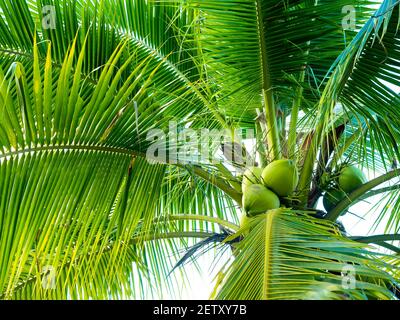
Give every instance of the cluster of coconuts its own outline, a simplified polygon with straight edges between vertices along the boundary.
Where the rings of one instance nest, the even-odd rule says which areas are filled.
[[[366,178],[362,171],[358,168],[354,166],[345,166],[339,171],[337,180],[334,186],[329,188],[326,192],[323,198],[323,204],[326,211],[330,211],[341,201],[347,197],[351,193],[356,189],[367,182]]]
[[[249,216],[249,217],[264,213],[270,210],[277,209],[281,206],[281,198],[290,196],[297,186],[299,178],[298,171],[295,164],[292,160],[283,159],[274,161],[264,168],[252,167],[246,170],[243,176],[242,184],[243,200],[243,207],[246,213],[244,217]]]

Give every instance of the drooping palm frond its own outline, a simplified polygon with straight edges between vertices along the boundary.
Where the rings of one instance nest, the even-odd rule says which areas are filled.
[[[97,82],[88,85],[81,73],[86,51],[80,52],[74,65],[76,45],[74,41],[59,70],[54,70],[50,45],[43,65],[40,61],[39,53],[34,44],[32,64],[27,64],[28,72],[21,61],[10,64],[9,69],[0,72],[0,91],[2,116],[0,123],[2,200],[0,217],[1,273],[0,291],[3,298],[23,297],[38,298],[45,297],[66,298],[70,297],[99,298],[129,296],[133,293],[127,289],[132,279],[128,269],[134,262],[143,273],[151,263],[139,254],[135,256],[131,247],[124,244],[130,241],[139,225],[150,226],[154,218],[167,208],[163,214],[172,214],[179,208],[188,209],[192,203],[195,213],[226,217],[232,203],[216,198],[203,206],[204,193],[220,197],[214,186],[207,184],[197,185],[197,193],[189,197],[177,198],[173,188],[164,188],[168,180],[166,165],[149,163],[145,158],[147,132],[167,122],[168,114],[159,109],[171,110],[173,118],[180,109],[167,106],[162,107],[150,94],[149,82],[158,69],[153,69],[151,73],[145,72],[149,66],[148,59],[140,60],[125,80],[122,75],[136,56],[130,56],[120,67],[116,67],[126,48],[126,41],[118,47],[104,66]],[[55,293],[43,292],[40,286],[45,270],[49,266],[58,274]],[[97,288],[86,287],[83,279],[91,279]],[[101,273],[109,273],[109,278],[101,279]],[[27,291],[21,296],[22,289]]]
[[[373,253],[362,244],[351,241],[341,235],[333,225],[313,218],[304,213],[280,209],[254,218],[246,227],[239,231],[240,235],[246,230],[250,230],[236,246],[236,258],[220,273],[224,275],[216,294],[216,299],[366,299],[371,298],[390,299],[394,296],[384,285],[393,279],[380,269],[386,264],[376,260]],[[347,276],[355,277],[348,280]]]
[[[25,269],[11,296],[3,295],[1,298],[22,299],[126,299],[162,296],[166,293],[173,297],[176,292],[176,288],[180,285],[177,280],[188,279],[183,270],[174,270],[174,265],[179,262],[186,249],[194,244],[196,239],[216,239],[211,242],[218,246],[227,236],[225,232],[216,231],[219,219],[207,223],[200,215],[188,217],[188,215],[178,215],[168,218],[162,217],[152,220],[151,227],[147,227],[142,219],[131,234],[131,238],[120,241],[117,228],[113,228],[105,245],[95,245],[87,252],[78,249],[56,268],[51,265],[46,265],[35,273]],[[35,264],[36,252],[32,251],[26,265]],[[183,222],[193,219],[204,223],[188,225]],[[236,230],[236,226],[220,220],[221,223]]]

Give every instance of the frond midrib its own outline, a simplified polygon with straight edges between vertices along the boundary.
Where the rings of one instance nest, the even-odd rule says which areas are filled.
[[[97,151],[111,153],[128,155],[134,157],[143,156],[145,155],[139,152],[129,149],[97,145],[82,145],[64,144],[66,145],[44,146],[39,146],[20,149],[3,153],[0,153],[0,160],[10,157],[32,153],[48,152],[63,151]]]
[[[273,237],[272,233],[272,229],[274,220],[275,212],[270,212],[272,213],[267,214],[266,218],[265,237],[265,242],[264,247],[265,245],[264,263],[263,286],[263,292],[262,294],[263,300],[268,300],[269,294],[269,284],[271,272],[270,261],[271,254],[272,238]]]

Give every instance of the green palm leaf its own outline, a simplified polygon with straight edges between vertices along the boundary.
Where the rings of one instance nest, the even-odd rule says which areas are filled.
[[[391,292],[382,285],[391,278],[388,273],[380,271],[384,263],[375,261],[373,252],[367,250],[364,245],[350,241],[342,236],[333,225],[311,218],[304,213],[282,210],[276,210],[255,218],[243,229],[235,237],[239,236],[246,229],[251,231],[236,246],[237,251],[235,260],[222,271],[224,278],[216,295],[216,299],[357,299],[377,298],[388,299],[392,298]],[[349,267],[354,278],[354,287],[347,285],[347,276],[340,273],[346,273]]]
[[[2,150],[1,155],[2,206],[1,225],[4,230],[0,235],[2,269],[0,286],[3,297],[13,297],[15,289],[19,295],[19,288],[26,288],[25,283],[34,276],[35,287],[28,290],[31,297],[44,297],[39,285],[43,268],[50,266],[59,274],[60,288],[55,297],[66,298],[75,294],[80,297],[107,297],[109,290],[103,290],[106,283],[111,288],[123,284],[126,288],[131,276],[122,270],[134,262],[142,264],[139,258],[132,260],[132,248],[123,244],[131,239],[140,223],[147,227],[160,210],[164,210],[167,202],[168,209],[164,213],[177,212],[176,199],[168,188],[163,190],[167,177],[165,165],[150,164],[144,158],[146,147],[146,136],[148,131],[165,121],[166,113],[153,113],[159,106],[150,96],[148,83],[158,68],[147,74],[143,72],[148,66],[148,59],[141,60],[121,86],[123,72],[132,62],[133,56],[116,70],[117,63],[125,51],[126,43],[121,44],[111,56],[96,84],[87,85],[81,74],[85,51],[81,51],[74,69],[75,46],[74,42],[60,69],[53,73],[52,56],[49,48],[43,67],[40,63],[38,50],[34,49],[33,65],[28,65],[34,73],[33,81],[28,77],[23,64],[19,62],[12,64],[7,72],[0,72],[0,87],[3,116],[0,122]],[[81,293],[71,293],[76,283],[81,283],[85,277],[91,277],[101,291],[83,287]],[[213,214],[215,205],[220,216],[225,216],[225,207],[220,207],[221,199],[205,206],[208,215]],[[199,203],[203,193],[179,200],[181,209],[188,209],[190,202]],[[101,281],[95,279],[107,269],[110,277]],[[207,188],[209,195],[216,193],[212,186],[206,185],[197,189]],[[84,258],[94,250],[97,254],[88,258]],[[133,100],[140,106],[135,111]],[[121,290],[116,290],[115,295],[121,296]],[[53,84],[56,75],[58,80]],[[113,242],[112,250],[108,249]]]
[[[400,158],[397,142],[399,138],[398,77],[398,2],[386,0],[372,18],[375,1],[212,1],[42,0],[0,1],[0,298],[5,299],[118,299],[175,295],[178,282],[185,282],[185,269],[172,270],[189,256],[195,264],[197,256],[190,250],[208,244],[219,254],[232,247],[234,256],[220,275],[214,297],[236,299],[392,299],[389,288],[399,279],[398,262],[393,255],[377,254],[370,242],[398,253],[396,235],[376,239],[348,237],[338,231],[333,222],[341,211],[375,194],[387,193],[387,200],[380,199],[379,204],[386,204],[375,224],[381,225],[387,217],[386,229],[397,232],[399,224],[398,170],[394,170]],[[256,151],[251,155],[263,164],[282,156],[293,158],[301,171],[300,184],[292,198],[283,200],[288,207],[254,218],[247,228],[237,229],[242,194],[240,174],[244,166],[221,156],[219,141],[206,142],[212,160],[223,159],[221,165],[191,155],[176,164],[153,160],[147,153],[155,130],[167,131],[173,121],[179,130],[200,129],[257,129]],[[325,220],[314,218],[316,204],[323,191],[321,184],[323,173],[331,173],[347,162],[360,164],[381,176],[361,186],[328,213]],[[343,5],[353,5],[357,10],[356,31],[342,31]],[[341,272],[350,265],[355,274],[356,288],[344,288]],[[45,6],[56,13],[56,28],[49,28],[42,22],[49,17]]]

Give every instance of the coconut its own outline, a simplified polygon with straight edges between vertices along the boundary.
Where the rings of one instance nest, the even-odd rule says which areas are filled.
[[[251,185],[256,184],[260,184],[261,182],[262,168],[256,167],[249,167],[251,168],[247,169],[243,175],[242,186],[242,192],[245,193],[246,189]]]
[[[249,234],[250,230],[249,224],[251,221],[251,217],[247,216],[246,212],[243,212],[241,217],[240,220],[240,228],[245,230],[242,231],[242,236],[245,236]]]
[[[241,217],[240,222],[240,227],[242,228],[246,227],[246,226],[250,221],[251,218],[247,216],[248,215],[244,212]]]
[[[280,207],[280,201],[278,197],[275,193],[268,189],[264,186],[260,184],[254,184],[247,187],[243,195],[243,207],[246,213],[250,216],[260,214],[272,209],[276,209]]]
[[[331,211],[338,203],[346,197],[346,193],[344,191],[335,189],[329,189],[325,194],[323,198],[323,205],[327,212]]]
[[[356,189],[366,182],[367,180],[365,176],[361,170],[356,167],[352,166],[347,166],[341,170],[338,181],[340,187],[344,192],[349,193],[353,192]]]
[[[281,197],[285,197],[291,195],[295,189],[298,183],[299,178],[298,171],[295,164],[292,160],[282,159],[283,160],[278,160],[271,163],[263,170],[262,174],[262,178],[265,186],[273,191]]]

